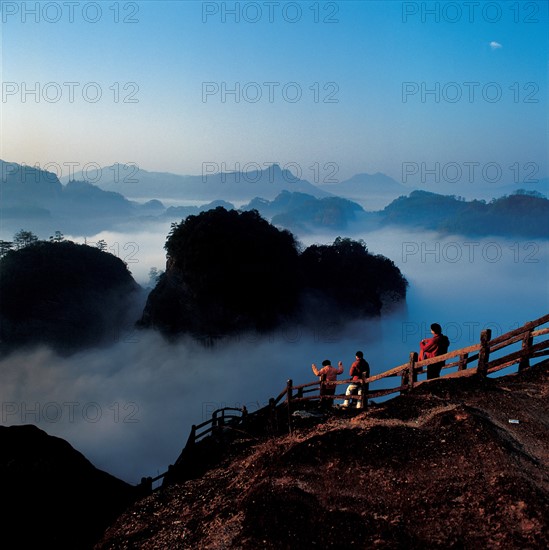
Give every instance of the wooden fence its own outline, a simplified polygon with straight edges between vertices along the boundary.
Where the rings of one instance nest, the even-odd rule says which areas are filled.
[[[362,394],[353,396],[360,404],[360,408],[366,408],[369,399],[383,397],[399,392],[407,392],[413,389],[415,385],[430,381],[420,381],[419,377],[427,373],[426,367],[431,364],[443,362],[442,370],[456,369],[453,373],[441,374],[441,377],[465,375],[461,371],[467,370],[469,374],[485,376],[517,364],[519,371],[530,367],[531,361],[549,355],[549,327],[539,328],[549,323],[549,314],[493,339],[490,328],[481,331],[479,343],[432,358],[419,361],[417,352],[411,352],[407,362],[381,373],[368,377],[363,376],[362,380],[355,382],[347,379],[329,383],[336,386],[336,393],[328,398],[341,401],[350,398],[344,393],[337,393],[337,388],[351,384],[358,384]],[[241,409],[227,407],[215,410],[211,418],[197,425],[192,426],[186,445],[176,463],[168,471],[153,478],[142,478],[141,484],[146,491],[152,489],[152,484],[169,475],[172,469],[183,466],[197,444],[207,436],[217,435],[228,429],[246,429],[254,419],[263,418],[263,424],[276,425],[281,407],[287,408],[287,426],[291,430],[291,411],[304,407],[307,402],[313,402],[322,399],[326,381],[322,379],[293,387],[293,380],[288,380],[286,386],[276,398],[271,398],[267,406],[249,414],[245,407]],[[400,378],[398,385],[388,388],[371,389],[370,386],[382,380],[395,377]],[[508,349],[514,346],[519,349]]]

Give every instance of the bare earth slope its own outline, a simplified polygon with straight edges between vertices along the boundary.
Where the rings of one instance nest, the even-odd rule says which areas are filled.
[[[549,547],[549,378],[547,364],[518,374],[496,379],[479,380],[476,376],[442,379],[418,385],[411,394],[401,396],[352,417],[337,410],[327,418],[317,423],[294,418],[292,434],[261,440],[244,438],[235,442],[221,464],[200,477],[159,491],[137,503],[110,528],[97,548],[242,548],[246,549],[271,548],[545,548]]]

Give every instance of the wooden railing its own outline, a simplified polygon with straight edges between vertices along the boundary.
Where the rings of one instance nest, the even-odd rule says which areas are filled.
[[[225,407],[214,411],[211,418],[197,425],[192,425],[189,440],[194,444],[204,437],[218,430],[222,430],[228,423],[238,424],[248,413],[246,407],[239,408]],[[236,415],[235,412],[241,413]]]
[[[519,371],[530,367],[531,361],[549,355],[549,338],[541,338],[549,334],[549,327],[539,328],[549,322],[549,314],[493,339],[489,328],[481,331],[479,343],[432,358],[419,361],[417,352],[411,352],[407,362],[381,373],[367,377],[363,376],[361,381],[341,380],[329,383],[336,386],[336,395],[328,396],[330,400],[343,400],[353,398],[359,401],[361,408],[366,408],[369,399],[383,397],[399,392],[409,392],[416,384],[430,381],[418,381],[418,377],[426,373],[426,367],[431,364],[443,362],[442,370],[456,369],[457,373],[467,370],[471,374],[486,376],[517,364]],[[214,411],[211,418],[197,425],[192,426],[185,448],[176,462],[175,467],[182,466],[197,443],[206,437],[222,433],[227,427],[242,428],[253,418],[263,415],[271,426],[277,422],[279,407],[287,407],[287,426],[291,430],[291,411],[298,409],[307,402],[322,400],[325,379],[322,379],[293,387],[293,380],[288,380],[286,386],[276,398],[270,398],[267,406],[249,414],[245,407],[241,409],[227,407]],[[401,377],[398,386],[388,388],[370,389],[371,384],[393,377]],[[359,385],[362,395],[347,396],[343,393],[337,394],[337,388],[351,384]],[[153,478],[142,478],[141,485],[147,490],[152,488],[152,484],[168,476],[173,466],[168,471]],[[505,349],[520,343],[519,349],[511,350]],[[456,376],[456,373],[450,373],[443,376]]]
[[[459,372],[467,369],[473,374],[484,376],[518,364],[520,370],[530,367],[530,360],[549,355],[549,338],[534,343],[534,339],[549,335],[549,327],[537,329],[542,325],[549,323],[549,314],[493,339],[489,328],[481,332],[479,343],[432,358],[419,361],[417,352],[411,352],[408,362],[378,374],[363,379],[360,383],[362,387],[362,403],[365,407],[368,398],[376,398],[410,390],[418,383],[418,377],[427,372],[425,367],[437,363],[444,362],[442,370],[455,369]],[[320,398],[319,388],[322,388],[323,380],[293,387],[291,379],[286,386],[286,401],[293,403]],[[369,389],[370,385],[381,380],[401,376],[401,383],[393,388]],[[497,353],[520,342],[521,348],[494,358]],[[351,384],[350,379],[330,383],[338,386]],[[334,401],[348,399],[346,394],[337,394],[333,396]],[[303,393],[317,392],[313,396],[305,397]],[[469,367],[470,364],[476,362],[476,366]]]

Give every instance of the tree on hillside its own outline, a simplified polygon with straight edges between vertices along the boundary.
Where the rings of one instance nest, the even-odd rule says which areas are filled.
[[[64,236],[61,231],[55,231],[54,235],[49,237],[49,241],[57,243],[62,242],[65,240]]]
[[[22,229],[14,235],[14,239],[13,243],[17,251],[28,246],[34,244],[38,242],[38,238],[35,234],[30,231],[26,231]]]
[[[0,258],[2,258],[7,252],[13,248],[14,243],[9,241],[0,240]]]

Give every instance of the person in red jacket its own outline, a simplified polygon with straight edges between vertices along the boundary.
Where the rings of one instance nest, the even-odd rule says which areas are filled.
[[[362,380],[362,374],[365,373],[368,378],[370,375],[370,367],[368,363],[365,359],[362,351],[357,351],[355,355],[355,360],[352,364],[349,372],[352,382],[347,388],[346,392],[346,396],[356,395],[361,396],[362,394],[362,390],[360,381]],[[343,408],[347,408],[356,399],[348,398],[343,402]],[[357,399],[356,400],[356,408],[361,408],[361,400]],[[367,390],[368,385],[366,387]]]
[[[437,323],[432,323],[431,328],[432,338],[420,340],[420,348],[419,361],[426,359],[442,355],[447,353],[450,343],[449,339],[442,332],[441,326]],[[446,363],[442,361],[427,366],[427,380],[439,377],[442,366]]]
[[[317,376],[321,376],[326,375],[326,382],[321,387],[321,405],[324,407],[331,407],[333,403],[333,398],[324,396],[333,396],[335,393],[336,385],[332,383],[335,382],[338,375],[343,373],[343,365],[340,360],[338,364],[338,368],[333,367],[330,360],[327,359],[322,362],[322,368],[318,369],[314,363],[312,365],[312,371]]]

